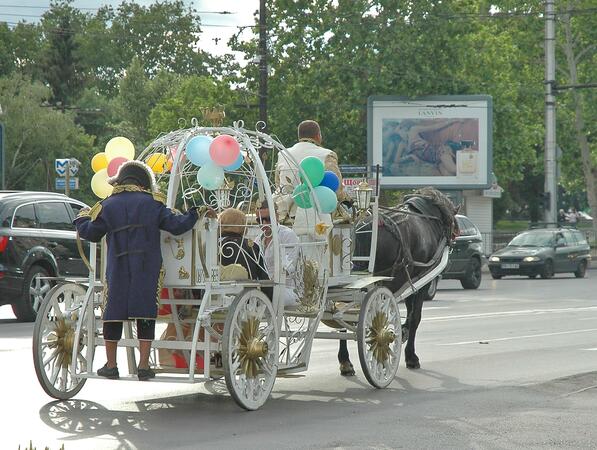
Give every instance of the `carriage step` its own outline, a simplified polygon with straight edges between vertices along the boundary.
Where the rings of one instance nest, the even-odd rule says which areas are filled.
[[[180,383],[184,383],[191,384],[200,383],[212,380],[214,378],[199,377],[197,376],[192,379],[188,377],[167,376],[161,375],[156,375],[155,378],[150,379],[143,382],[159,382]],[[79,374],[76,378],[93,379],[99,379],[113,381],[140,381],[136,375],[121,376],[117,379],[110,379],[100,376],[95,373],[89,374]],[[212,374],[216,377],[218,377],[222,375]]]

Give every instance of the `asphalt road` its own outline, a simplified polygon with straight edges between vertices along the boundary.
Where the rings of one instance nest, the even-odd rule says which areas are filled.
[[[181,385],[90,380],[74,400],[53,403],[38,385],[31,358],[32,324],[15,323],[9,307],[0,308],[0,385],[3,391],[0,449],[16,449],[32,443],[39,448],[89,449],[304,448],[391,448],[492,449],[597,448],[595,406],[597,402],[597,271],[591,270],[585,280],[562,275],[550,280],[531,280],[524,278],[489,279],[487,273],[479,291],[464,291],[457,281],[441,281],[436,299],[426,303],[417,346],[422,368],[413,372],[402,365],[389,389],[376,390],[368,385],[357,364],[357,377],[345,378],[338,375],[335,341],[316,341],[308,373],[291,379],[277,379],[272,397],[261,410],[248,413],[239,409],[227,394],[223,381],[203,385]],[[354,344],[350,347],[354,362],[359,362]]]

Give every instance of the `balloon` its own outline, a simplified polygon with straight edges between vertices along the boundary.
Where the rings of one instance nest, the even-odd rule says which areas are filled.
[[[310,196],[309,187],[304,183],[297,186],[293,191],[292,196],[294,200],[298,207],[305,209],[311,208],[313,205]]]
[[[332,213],[336,209],[337,203],[337,198],[335,192],[329,188],[324,186],[316,186],[313,191],[318,200],[320,208],[322,213]]]
[[[112,185],[108,184],[107,179],[108,178],[107,169],[102,169],[92,176],[91,185],[92,190],[97,197],[104,199],[112,193],[113,187]]]
[[[101,152],[94,155],[91,161],[91,166],[93,170],[96,174],[99,170],[107,168],[108,165],[108,161],[105,152]]]
[[[197,175],[197,181],[204,189],[209,190],[214,190],[218,188],[223,184],[224,180],[224,169],[212,162],[211,162],[204,165],[198,170]]]
[[[117,157],[123,157],[129,160],[134,159],[135,153],[135,149],[133,143],[128,139],[124,137],[115,137],[110,140],[106,145],[105,152],[108,162]]]
[[[112,177],[116,175],[118,171],[118,168],[125,162],[129,160],[123,157],[116,157],[109,162],[107,168],[107,173],[108,177]]]
[[[324,175],[324,165],[319,158],[313,156],[309,156],[302,159],[300,166],[313,187],[318,186],[323,179]],[[304,178],[303,173],[300,173],[301,180],[305,182]]]
[[[229,171],[233,171],[239,169],[242,165],[244,161],[244,157],[243,156],[239,151],[239,155],[234,163],[230,165],[224,167],[224,170]]]
[[[168,159],[166,155],[161,153],[154,153],[146,160],[146,164],[151,168],[154,173],[159,174],[163,173],[165,171],[168,164]]]
[[[224,167],[234,164],[237,160],[240,153],[240,148],[239,144],[234,137],[223,134],[224,135],[217,136],[210,145],[209,152],[212,160],[217,164]]]
[[[201,135],[193,137],[187,144],[186,149],[186,154],[188,159],[195,165],[200,167],[208,163],[212,162],[209,149],[211,144],[213,140],[211,137]]]
[[[332,190],[332,191],[336,192],[340,184],[339,180],[337,176],[334,172],[330,171],[325,171],[324,174],[323,180],[321,181],[320,186],[325,186]]]

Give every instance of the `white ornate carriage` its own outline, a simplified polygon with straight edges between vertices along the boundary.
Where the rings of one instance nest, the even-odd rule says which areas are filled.
[[[271,276],[271,280],[248,280],[242,272],[226,270],[221,263],[221,227],[215,219],[202,214],[194,229],[181,236],[162,235],[162,252],[165,272],[161,305],[170,311],[158,317],[156,335],[163,334],[153,342],[152,365],[157,374],[155,381],[196,383],[224,377],[230,394],[241,407],[252,410],[259,408],[270,395],[276,376],[307,370],[312,344],[315,338],[356,340],[363,372],[373,387],[384,388],[394,379],[401,352],[401,326],[396,297],[380,283],[388,278],[372,276],[377,227],[365,232],[349,222],[327,227],[320,215],[317,197],[313,196],[310,232],[300,235],[298,265],[291,274],[283,270],[281,261],[289,249],[279,243],[278,223],[272,215],[273,264],[266,268]],[[255,219],[255,208],[264,201],[272,212],[277,192],[272,162],[282,153],[291,159],[284,147],[274,138],[262,132],[246,130],[241,122],[231,127],[193,127],[172,132],[156,139],[137,159],[146,161],[152,154],[162,153],[172,160],[172,168],[158,177],[158,183],[167,190],[167,206],[181,210],[203,205],[219,211],[232,206],[245,212],[244,238],[252,243],[262,231]],[[101,247],[91,244],[90,249],[91,272],[88,279],[70,280],[60,279],[45,299],[39,311],[34,333],[34,359],[37,376],[44,390],[52,397],[66,399],[78,393],[88,378],[98,378],[94,361],[97,347],[104,346],[101,323],[104,282],[104,271]],[[226,172],[226,180],[218,189],[207,191],[197,183],[197,167],[185,158],[185,146],[195,136],[231,135],[239,142],[244,158],[239,168]],[[371,252],[357,259],[368,264],[368,271],[355,273],[351,256],[355,234],[371,232]],[[138,344],[133,327],[128,322],[120,345],[126,347],[129,375],[120,379],[136,380],[136,348]],[[293,277],[299,300],[295,306],[285,307],[281,298],[287,277]],[[375,197],[370,205],[358,212],[377,221],[377,201]],[[165,365],[160,353],[175,353],[182,365]],[[437,275],[431,274],[412,287],[413,292]],[[298,161],[294,161],[297,171],[301,171]],[[322,320],[331,328],[321,325]]]

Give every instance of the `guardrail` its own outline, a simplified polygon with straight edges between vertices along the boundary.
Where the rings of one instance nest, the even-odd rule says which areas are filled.
[[[512,238],[518,234],[518,232],[502,232],[494,231],[487,233],[481,233],[483,238],[485,254],[488,256],[492,253],[505,247]],[[581,230],[585,235],[591,247],[591,253],[593,258],[597,258],[597,237],[593,230]]]

